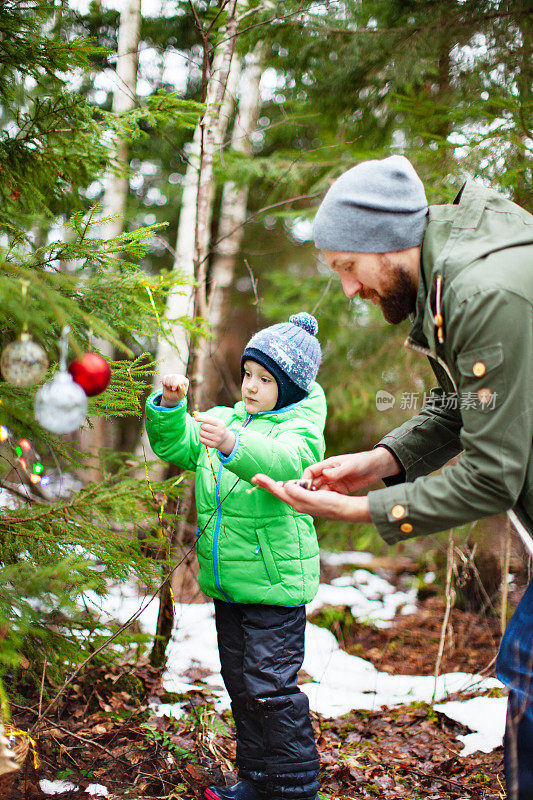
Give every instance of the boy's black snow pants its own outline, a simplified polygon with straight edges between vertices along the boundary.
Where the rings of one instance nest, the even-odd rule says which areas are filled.
[[[216,623],[223,680],[230,696],[237,735],[237,765],[240,778],[252,781],[262,796],[277,800],[314,800],[319,786],[317,779],[319,760],[309,713],[308,697],[297,687],[297,674],[304,659],[305,607],[285,607],[268,605],[231,603],[215,600]]]

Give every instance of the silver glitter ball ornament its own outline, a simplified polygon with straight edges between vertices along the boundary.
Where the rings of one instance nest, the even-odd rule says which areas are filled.
[[[26,387],[37,384],[44,376],[48,367],[48,359],[45,351],[40,345],[32,340],[27,332],[21,334],[19,339],[7,345],[2,352],[0,359],[0,368],[5,381],[18,386]]]
[[[35,416],[38,422],[46,429],[57,434],[68,433],[77,429],[85,419],[87,414],[87,398],[82,388],[74,382],[69,373],[65,371],[59,371],[53,378],[38,390],[35,400]]]

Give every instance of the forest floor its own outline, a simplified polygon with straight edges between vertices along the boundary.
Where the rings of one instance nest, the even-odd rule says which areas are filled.
[[[235,781],[233,725],[229,711],[214,711],[213,685],[205,681],[208,671],[198,668],[183,676],[198,687],[181,695],[171,694],[164,688],[161,673],[149,666],[145,657],[136,663],[88,668],[65,694],[50,718],[43,718],[34,734],[40,763],[36,768],[30,751],[21,771],[13,777],[11,787],[0,788],[1,800],[42,800],[54,793],[61,800],[86,800],[103,795],[113,800],[147,800],[179,798],[186,800],[201,797],[206,785]],[[321,762],[321,798],[336,799],[382,798],[386,800],[417,799],[491,800],[505,797],[501,745],[487,754],[479,751],[461,757],[462,744],[456,736],[469,730],[425,703],[415,702],[409,705],[354,711],[333,719],[312,713]],[[315,611],[310,620],[329,627],[344,650],[371,661],[380,671],[393,675],[434,675],[445,603],[439,596],[430,594],[419,602],[415,613],[395,616],[390,627],[380,628],[357,622],[347,607],[326,607]],[[492,675],[499,638],[499,622],[496,617],[453,608],[440,672],[474,672]],[[12,724],[23,730],[31,730],[39,711],[39,695],[29,693],[24,701],[12,705]],[[153,713],[159,704],[182,702],[183,715],[176,718]],[[302,672],[302,684],[310,678]]]

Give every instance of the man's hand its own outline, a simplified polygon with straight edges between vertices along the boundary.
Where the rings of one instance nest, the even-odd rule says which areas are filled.
[[[390,451],[383,447],[378,447],[373,450],[357,453],[334,456],[311,465],[305,469],[302,475],[302,479],[310,479],[315,488],[321,488],[346,495],[370,486],[383,478],[400,473],[401,467]]]
[[[227,428],[225,424],[218,418],[202,414],[195,414],[195,420],[201,424],[199,438],[201,443],[209,447],[218,449],[226,456],[230,454],[235,444],[236,438],[236,434]]]
[[[162,398],[161,405],[164,407],[173,407],[179,404],[182,399],[186,396],[189,384],[189,380],[183,375],[175,373],[171,373],[164,376],[162,380]]]
[[[285,482],[277,482],[263,474],[257,474],[252,479],[252,483],[268,491],[292,507],[298,512],[329,519],[356,522],[371,522],[367,497],[349,497],[340,493],[326,490],[311,491],[298,485],[298,480]]]

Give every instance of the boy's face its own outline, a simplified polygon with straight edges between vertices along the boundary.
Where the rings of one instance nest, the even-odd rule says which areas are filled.
[[[249,414],[255,414],[261,411],[265,411],[272,410],[276,404],[278,397],[278,388],[277,383],[273,376],[262,366],[253,360],[246,360],[244,363],[244,375],[241,390],[242,398],[245,404],[246,410]]]

